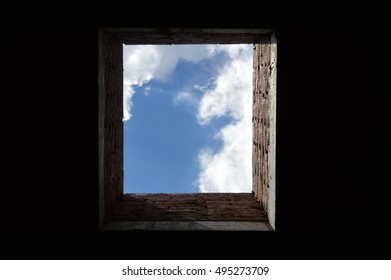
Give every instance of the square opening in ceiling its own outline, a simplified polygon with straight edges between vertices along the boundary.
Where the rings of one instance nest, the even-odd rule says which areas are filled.
[[[126,29],[101,29],[99,36],[99,198],[99,227],[103,230],[270,230],[275,229],[275,124],[276,92],[276,42],[274,30],[264,29]],[[194,44],[253,44],[253,88],[252,121],[253,128],[252,143],[252,193],[225,193],[171,194],[146,195],[124,194],[123,175],[124,144],[123,139],[123,44],[135,45]]]
[[[123,45],[124,113],[124,193],[203,193],[219,192],[250,193],[252,189],[252,88],[253,44],[173,44],[171,45]]]

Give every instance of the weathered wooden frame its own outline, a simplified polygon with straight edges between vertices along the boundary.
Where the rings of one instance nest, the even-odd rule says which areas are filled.
[[[276,84],[277,44],[274,30],[268,29],[187,29],[177,28],[162,29],[156,28],[102,28],[99,32],[99,69],[98,73],[99,103],[99,152],[99,230],[255,230],[266,231],[275,230],[275,175],[276,131]],[[142,221],[133,219],[117,221],[112,220],[114,210],[132,200],[133,204],[139,197],[123,193],[123,113],[122,109],[123,85],[122,44],[254,44],[253,58],[253,187],[251,197],[236,198],[234,194],[220,194],[230,196],[229,200],[241,199],[248,200],[255,199],[264,210],[265,216],[258,220],[213,219],[213,212],[212,218],[207,220],[187,219],[178,220],[161,216],[159,211],[152,212],[155,216]],[[198,200],[209,201],[209,205],[223,202],[224,199],[210,200],[207,194],[198,194]],[[157,199],[164,202],[168,202],[163,193],[159,198],[153,198],[155,204]],[[195,198],[181,194],[188,203],[192,203]],[[144,202],[151,198],[143,198],[143,205],[150,205]]]

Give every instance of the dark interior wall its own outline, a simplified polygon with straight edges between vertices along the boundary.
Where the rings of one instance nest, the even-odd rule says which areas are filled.
[[[122,43],[109,34],[105,34],[99,30],[99,73],[99,95],[98,99],[99,117],[99,152],[99,156],[103,160],[99,162],[100,166],[99,176],[103,176],[98,183],[103,186],[99,186],[99,195],[105,205],[103,213],[98,214],[106,221],[114,206],[124,192],[123,183],[124,178],[123,173],[124,154],[123,115],[123,52]],[[98,211],[103,211],[103,208]]]
[[[202,9],[189,14],[175,16],[167,14],[148,17],[131,17],[124,12],[103,9],[99,13],[94,11],[57,14],[30,14],[23,18],[9,16],[3,36],[7,38],[2,46],[3,65],[7,70],[2,104],[6,110],[2,114],[6,129],[3,159],[7,162],[4,182],[8,182],[3,193],[1,231],[15,231],[7,237],[12,246],[2,251],[1,258],[8,259],[33,258],[117,259],[166,258],[166,251],[175,249],[179,258],[254,258],[248,248],[257,244],[267,253],[260,258],[277,259],[303,258],[307,259],[342,258],[356,259],[389,258],[390,245],[387,221],[389,209],[386,191],[390,185],[387,178],[391,172],[388,160],[387,112],[384,92],[377,82],[385,75],[376,71],[379,62],[373,58],[372,39],[362,35],[371,33],[369,19],[364,17],[356,29],[357,23],[338,17],[326,25],[315,17],[286,25],[282,22],[268,21],[249,16],[239,22],[227,13],[217,20],[202,14]],[[276,231],[269,233],[161,233],[98,233],[98,85],[98,27],[111,26],[120,27],[125,25],[135,27],[184,27],[201,26],[217,28],[259,28],[270,27],[275,29],[278,43],[276,189]],[[124,243],[140,241],[149,249],[132,254],[123,249]],[[187,250],[177,245],[180,235],[193,244],[203,244]],[[316,26],[316,32],[306,30],[309,25]],[[231,256],[224,251],[229,241]],[[238,8],[237,14],[248,12]]]

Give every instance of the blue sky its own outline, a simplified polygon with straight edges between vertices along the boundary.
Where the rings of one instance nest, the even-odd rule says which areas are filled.
[[[252,146],[252,45],[124,45],[124,193],[185,193],[208,192],[250,192],[252,181],[251,158]]]

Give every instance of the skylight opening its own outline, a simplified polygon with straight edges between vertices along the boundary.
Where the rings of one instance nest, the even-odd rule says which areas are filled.
[[[161,193],[252,192],[252,130],[253,44],[185,45],[127,45],[123,44],[123,78],[124,168],[124,193]]]

